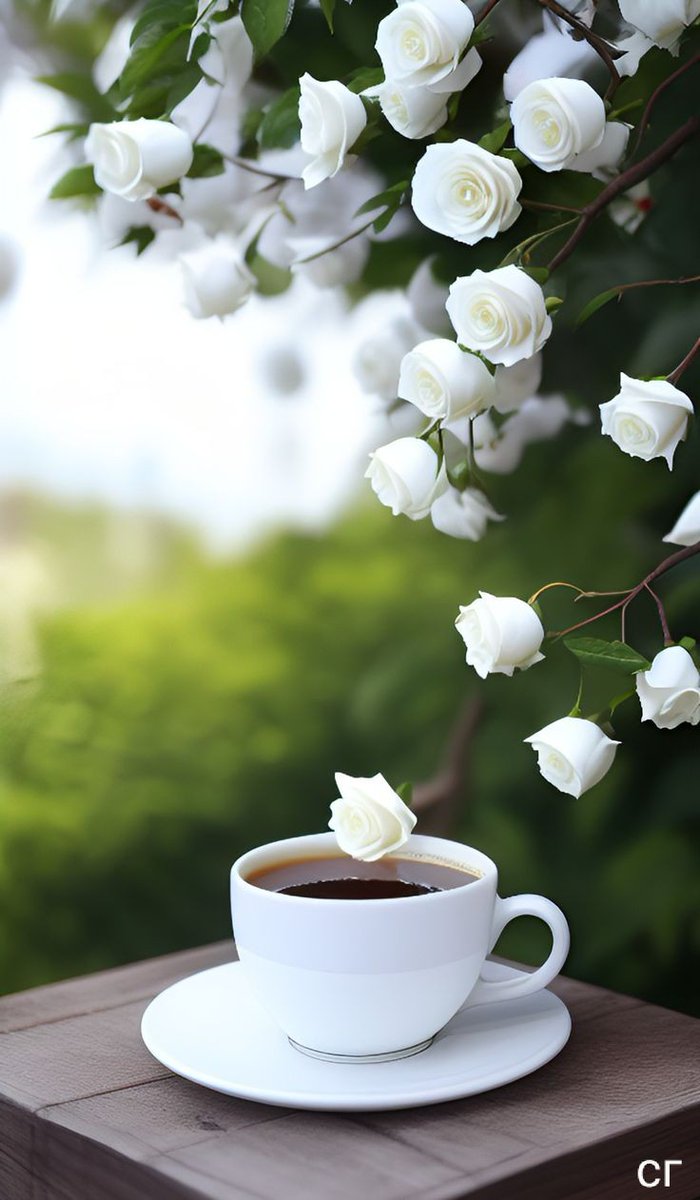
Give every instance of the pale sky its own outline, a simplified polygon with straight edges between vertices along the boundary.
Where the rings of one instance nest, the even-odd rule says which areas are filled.
[[[183,306],[178,266],[146,256],[137,261],[131,248],[112,250],[101,241],[97,224],[64,202],[47,203],[44,196],[68,164],[60,138],[36,136],[67,116],[60,97],[16,73],[0,93],[0,141],[3,147],[3,184],[0,190],[0,232],[21,250],[19,281],[11,298],[0,305],[0,487],[21,483],[73,498],[89,497],[122,504],[147,503],[199,523],[217,545],[241,544],[268,526],[284,522],[321,525],[368,484],[362,479],[368,447],[391,437],[376,400],[359,392],[350,364],[358,342],[377,330],[377,299],[348,317],[340,296],[297,281],[292,292],[274,300],[255,300],[224,322],[194,320]],[[265,363],[270,352],[301,355],[307,379],[293,396],[274,392]]]

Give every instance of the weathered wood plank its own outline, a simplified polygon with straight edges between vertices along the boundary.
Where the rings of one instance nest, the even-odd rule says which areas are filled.
[[[484,1096],[419,1110],[351,1115],[298,1112],[241,1101],[202,1089],[170,1074],[149,1056],[139,1039],[140,1016],[151,996],[178,977],[234,957],[229,942],[1,1000],[0,1013],[8,1030],[0,1039],[0,1198],[7,1200],[211,1200],[349,1200],[365,1193],[369,1200],[575,1200],[638,1200],[643,1193],[635,1174],[641,1157],[684,1159],[673,1178],[672,1200],[695,1200],[700,1193],[700,1163],[697,1149],[700,1114],[700,1021],[564,978],[555,985],[573,1012],[575,1033],[563,1054],[541,1072]]]
[[[197,971],[235,960],[237,956],[233,940],[229,940],[124,966],[101,972],[0,997],[0,1033],[15,1031],[41,1024],[125,1004],[138,999],[151,998],[166,986]]]

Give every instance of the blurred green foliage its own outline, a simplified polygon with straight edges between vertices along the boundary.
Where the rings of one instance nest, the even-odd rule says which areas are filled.
[[[383,771],[393,783],[432,776],[463,698],[479,691],[485,703],[458,819],[458,834],[483,848],[500,862],[502,892],[543,891],[563,906],[573,927],[570,973],[679,1007],[692,1007],[688,963],[700,940],[700,884],[696,832],[697,729],[662,732],[639,725],[635,699],[620,710],[621,751],[607,779],[577,802],[543,783],[523,737],[555,717],[578,686],[577,664],[561,644],[550,647],[547,663],[511,680],[493,676],[482,685],[467,666],[452,620],[479,588],[526,596],[549,578],[570,578],[588,587],[629,584],[663,556],[659,533],[644,520],[665,485],[664,466],[626,460],[608,443],[573,430],[555,445],[530,451],[528,478],[549,477],[552,486],[523,495],[515,480],[501,480],[499,502],[515,516],[478,545],[457,543],[372,506],[355,511],[327,536],[282,534],[238,562],[212,564],[183,541],[183,572],[141,599],[99,602],[53,614],[40,627],[44,671],[36,682],[6,688],[2,695],[0,777],[0,978],[7,991],[228,935],[228,866],[240,851],[264,840],[325,827],[336,768],[359,775]],[[662,583],[673,630],[692,634],[699,580],[691,562]],[[641,598],[631,616],[628,638],[650,656],[660,644],[654,605]],[[521,920],[500,943],[504,951],[533,961],[545,951],[537,924]],[[543,599],[550,626],[577,619],[568,593],[549,593]],[[595,703],[595,680],[585,702]]]

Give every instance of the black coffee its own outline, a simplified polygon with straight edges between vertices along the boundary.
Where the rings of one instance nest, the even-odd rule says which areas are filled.
[[[374,863],[367,863],[342,856],[329,856],[291,860],[260,869],[247,876],[248,882],[264,889],[285,894],[313,898],[355,900],[401,898],[454,889],[475,881],[480,876],[455,864],[427,859],[388,856]]]

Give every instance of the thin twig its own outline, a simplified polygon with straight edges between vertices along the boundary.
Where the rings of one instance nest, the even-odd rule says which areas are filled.
[[[674,370],[667,376],[668,382],[675,385],[692,362],[700,350],[700,338],[698,338],[687,354]]]
[[[550,11],[572,27],[579,37],[589,43],[605,64],[611,76],[611,82],[605,99],[610,98],[621,81],[620,75],[615,65],[613,55],[619,53],[598,35],[555,0],[536,0],[540,5]]]
[[[439,770],[434,777],[418,785],[414,791],[412,807],[415,812],[422,813],[432,809],[430,827],[439,833],[449,833],[452,828],[457,804],[463,792],[469,765],[474,738],[483,712],[483,701],[478,695],[466,703],[459,715],[451,732]]]
[[[368,230],[373,224],[377,217],[375,217],[354,231],[344,236],[335,242],[304,258],[295,260],[294,265],[304,264],[315,260],[339,248]]]
[[[649,584],[646,584],[646,589],[655,601],[658,611],[664,637],[664,645],[668,646],[673,644],[673,639],[669,627],[668,622],[663,603],[655,591],[651,588]]]
[[[629,603],[633,600],[652,583],[681,562],[700,553],[700,541],[685,547],[669,556],[659,564],[641,581],[626,593],[623,599],[603,610],[563,630],[553,632],[548,636],[560,638],[620,609],[626,609]]]
[[[642,140],[653,108],[660,95],[678,78],[691,68],[700,62],[700,53],[691,59],[662,81],[651,94],[639,122],[633,154],[637,153]]]
[[[157,196],[152,196],[147,201],[147,205],[153,212],[167,216],[175,220],[180,224],[184,224],[183,217],[173,207]]]
[[[678,129],[663,143],[643,159],[631,166],[614,179],[599,193],[597,197],[583,208],[581,218],[576,228],[548,265],[549,272],[553,271],[569,258],[592,223],[616,197],[652,174],[681,148],[688,141],[700,133],[700,117],[694,116]]]
[[[519,202],[523,208],[534,211],[551,212],[568,212],[573,214],[580,215],[583,211],[581,207],[574,207],[566,205],[545,203],[543,202],[529,200],[521,197]]]
[[[266,170],[241,157],[228,155],[223,154],[222,157],[231,164],[237,166],[250,173],[267,178],[276,182],[301,182],[300,177]]]

